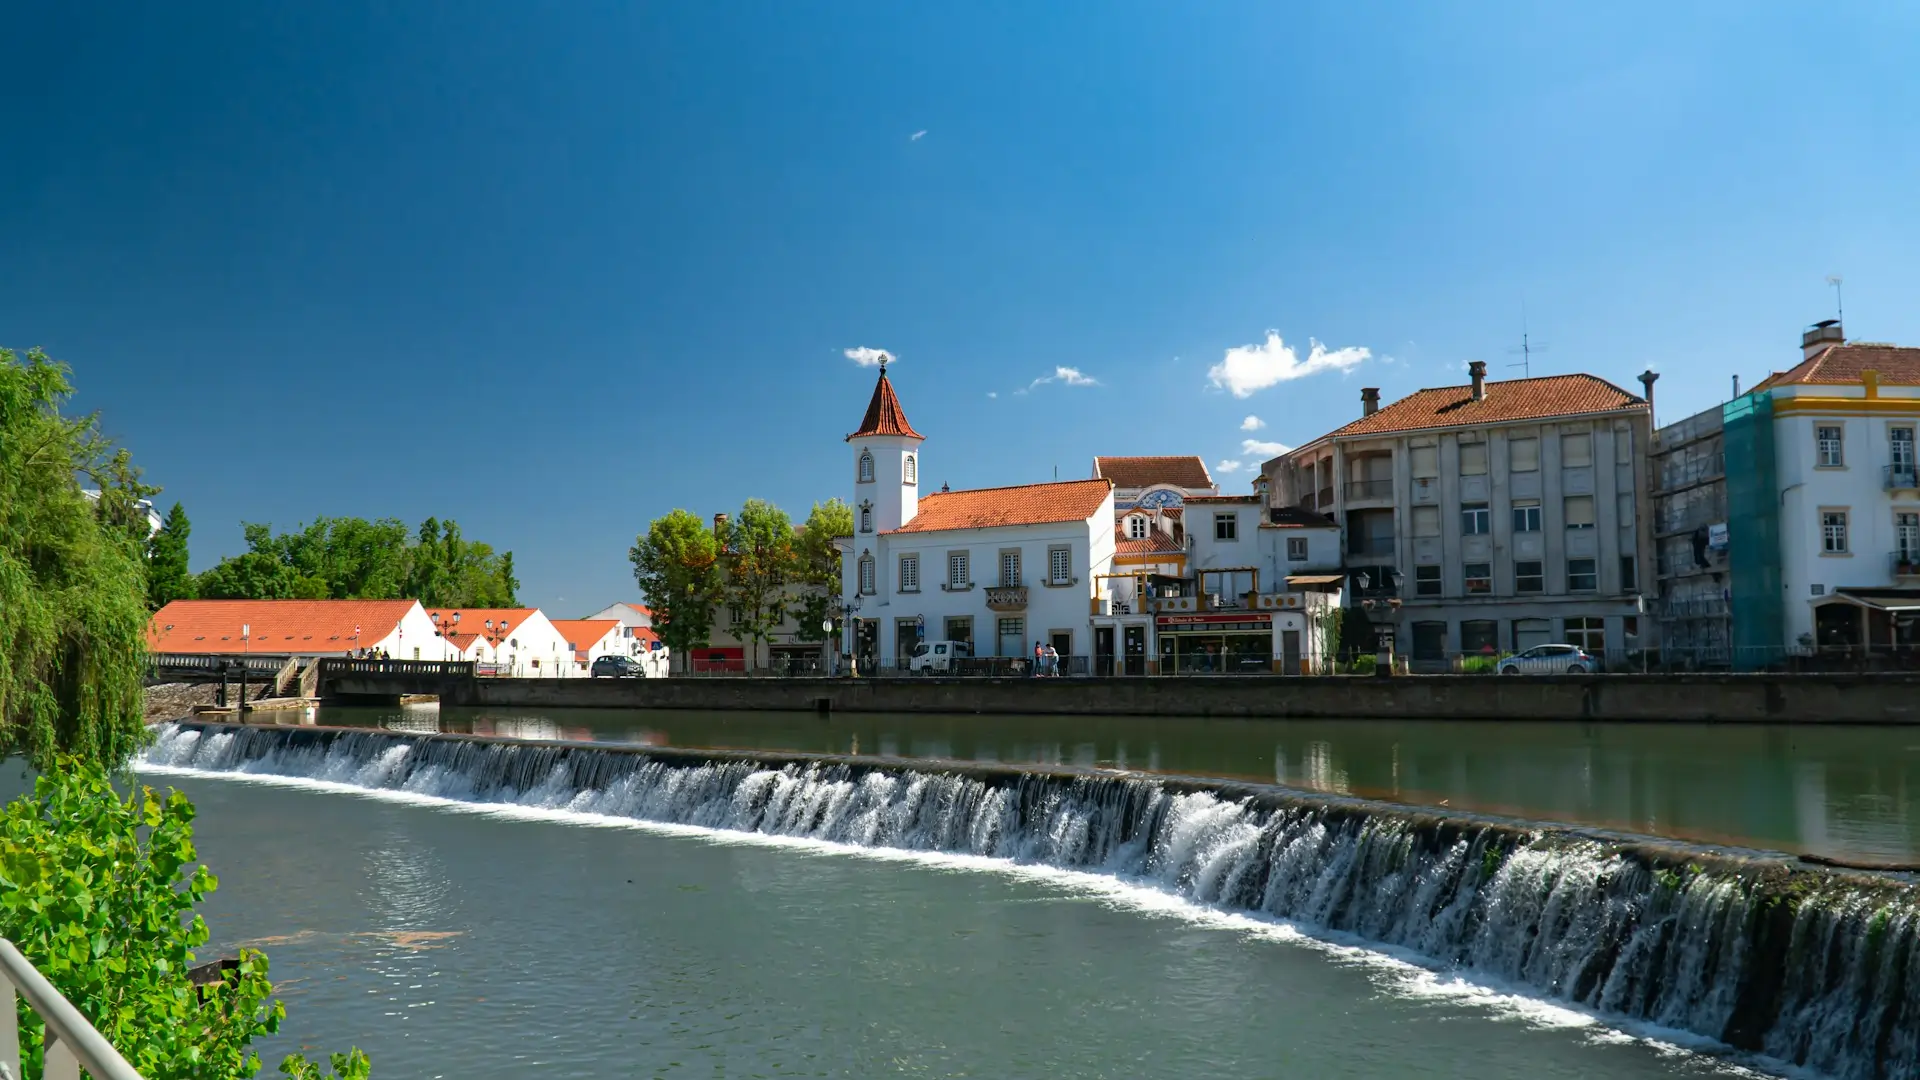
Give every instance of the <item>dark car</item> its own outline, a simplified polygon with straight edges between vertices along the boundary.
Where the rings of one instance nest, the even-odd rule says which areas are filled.
[[[603,655],[593,661],[590,671],[592,677],[611,677],[615,678],[630,677],[645,677],[645,669],[640,663],[628,657],[615,655]]]

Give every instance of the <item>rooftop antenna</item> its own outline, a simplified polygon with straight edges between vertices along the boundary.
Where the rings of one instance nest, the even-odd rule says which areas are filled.
[[[1531,345],[1529,336],[1525,305],[1522,301],[1523,331],[1521,346],[1507,349],[1508,355],[1522,355],[1522,362],[1509,364],[1508,367],[1522,367],[1524,377],[1530,377],[1530,361],[1532,352],[1548,352],[1549,344]]]
[[[1844,315],[1842,291],[1842,277],[1836,274],[1826,276],[1826,283],[1835,289],[1836,299],[1836,318],[1844,328]]]

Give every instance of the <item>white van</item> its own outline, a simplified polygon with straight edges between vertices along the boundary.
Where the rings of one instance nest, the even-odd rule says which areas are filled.
[[[956,659],[970,657],[972,653],[970,642],[942,640],[918,643],[915,648],[910,659],[909,670],[913,673],[947,673],[954,670]]]

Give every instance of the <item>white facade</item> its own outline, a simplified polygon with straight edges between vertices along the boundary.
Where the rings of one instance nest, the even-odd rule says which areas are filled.
[[[500,674],[512,677],[570,677],[585,673],[577,671],[571,646],[544,613],[536,609],[447,609],[433,609],[427,613],[433,627],[451,625],[456,628],[449,638],[432,633],[427,649],[422,650],[419,659],[462,660],[499,666]],[[506,621],[506,634],[490,633],[485,623]],[[456,613],[460,616],[458,622],[450,622]]]
[[[1111,492],[1088,519],[1058,523],[856,536],[844,550],[843,579],[847,584],[846,602],[858,597],[861,606],[855,617],[871,636],[866,654],[887,667],[901,662],[919,640],[968,640],[977,656],[1030,657],[1037,640],[1052,644],[1065,657],[1091,653],[1090,624],[1094,577],[1111,565],[1115,549]]]
[[[626,627],[652,627],[652,614],[649,608],[640,603],[619,602],[609,605],[585,618],[595,620],[611,619]]]
[[[1050,642],[1063,657],[1089,652],[1091,610],[1096,578],[1110,565],[1115,550],[1113,484],[1102,479],[919,496],[921,438],[908,424],[883,367],[861,428],[847,438],[855,535],[835,540],[842,554],[842,608],[855,610],[843,629],[842,650],[867,668],[903,667],[918,642],[945,638],[972,642],[974,655],[1031,658],[1036,641]],[[1060,522],[1064,505],[1085,516]],[[950,522],[953,527],[928,527],[929,522]]]
[[[1815,611],[1843,590],[1909,588],[1920,586],[1920,481],[1914,465],[1915,436],[1920,426],[1920,387],[1875,385],[1837,385],[1774,386],[1774,441],[1779,499],[1779,535],[1786,644],[1816,643]],[[1889,644],[1884,631],[1872,634],[1874,646]]]

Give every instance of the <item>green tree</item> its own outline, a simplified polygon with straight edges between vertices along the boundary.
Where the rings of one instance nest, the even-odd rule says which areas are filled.
[[[637,583],[651,610],[653,629],[675,656],[686,657],[689,650],[709,643],[712,629],[714,608],[721,586],[718,543],[715,536],[698,517],[680,508],[652,521],[647,532],[638,535],[629,555]]]
[[[463,539],[456,522],[428,518],[413,540],[398,519],[320,518],[289,533],[274,534],[270,525],[249,522],[244,528],[248,552],[228,558],[199,577],[196,587],[205,598],[417,599],[432,607],[517,607],[511,552],[496,555],[490,545]]]
[[[805,641],[825,641],[831,635],[822,629],[838,612],[838,600],[842,592],[842,555],[834,541],[854,535],[853,509],[841,499],[835,498],[823,503],[815,503],[806,522],[797,533],[795,581],[803,587],[798,596],[799,637]]]
[[[1343,607],[1338,647],[1340,659],[1349,663],[1355,662],[1361,656],[1377,656],[1377,636],[1372,623],[1363,610],[1355,607]]]
[[[272,996],[266,956],[242,949],[237,967],[203,990],[190,985],[188,974],[209,931],[194,909],[219,883],[204,865],[194,865],[193,805],[177,791],[163,798],[145,787],[122,800],[99,765],[62,757],[37,778],[34,793],[9,803],[0,822],[0,933],[17,947],[147,1080],[237,1080],[255,1075],[261,1066],[251,1041],[277,1030],[285,1010]],[[23,1004],[19,1011],[24,1076],[39,1076],[44,1060],[44,1031],[41,1019]],[[367,1058],[356,1050],[333,1058],[341,1078],[368,1076]],[[283,1074],[319,1078],[319,1068],[296,1055],[281,1064]]]
[[[137,504],[154,490],[141,484],[125,450],[112,451],[93,417],[66,418],[59,411],[72,392],[68,368],[35,349],[23,355],[0,348],[0,752],[23,755],[43,767],[61,750],[115,766],[126,760],[147,738],[143,720],[147,583],[145,579],[145,511]],[[82,495],[83,476],[100,489],[97,504]]]
[[[195,597],[195,581],[189,569],[189,552],[190,522],[181,504],[176,501],[166,516],[164,526],[147,541],[148,606],[155,611],[176,599],[190,599]]]
[[[730,630],[750,646],[749,666],[759,663],[759,648],[765,645],[789,612],[789,584],[796,580],[797,563],[793,523],[785,512],[765,500],[749,499],[727,526],[721,560],[724,572],[722,595],[733,617]]]

